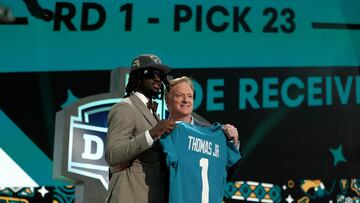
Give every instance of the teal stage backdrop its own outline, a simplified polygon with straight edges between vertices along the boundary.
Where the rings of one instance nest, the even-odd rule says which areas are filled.
[[[172,67],[171,75],[175,77],[186,75],[194,78],[195,90],[194,111],[211,122],[231,123],[237,127],[240,135],[242,159],[226,189],[225,202],[360,202],[360,73],[360,2],[355,0],[343,1],[328,0],[310,1],[199,1],[109,1],[1,0],[0,8],[0,202],[8,202],[18,197],[23,202],[79,202],[90,197],[77,192],[81,188],[89,191],[84,180],[61,172],[56,159],[62,157],[56,152],[59,121],[56,117],[56,112],[64,112],[101,95],[115,95],[122,97],[128,68],[133,58],[140,54],[151,53],[158,55],[164,63]],[[102,199],[107,180],[95,178],[92,184],[102,188],[98,198]]]
[[[174,68],[198,67],[202,68],[223,67],[248,67],[339,66],[359,66],[359,13],[360,1],[350,1],[325,0],[317,1],[291,1],[287,0],[275,1],[179,1],[164,2],[160,1],[75,1],[39,0],[38,2],[43,9],[48,9],[55,14],[49,22],[30,15],[25,3],[32,0],[3,0],[0,5],[10,8],[18,24],[0,26],[1,36],[0,41],[2,62],[0,67],[2,72],[71,70],[109,70],[119,66],[129,66],[129,59],[140,53],[156,53]]]

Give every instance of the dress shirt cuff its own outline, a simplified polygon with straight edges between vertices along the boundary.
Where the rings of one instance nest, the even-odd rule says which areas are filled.
[[[153,144],[154,140],[151,136],[149,132],[149,130],[147,130],[146,132],[145,130],[145,135],[147,143],[151,146]]]

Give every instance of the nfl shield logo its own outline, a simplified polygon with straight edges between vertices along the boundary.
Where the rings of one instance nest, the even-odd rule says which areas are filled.
[[[100,180],[103,186],[107,189],[109,181],[108,176],[108,166],[104,157],[104,146],[107,130],[107,116],[110,109],[114,104],[118,103],[121,99],[107,99],[96,101],[79,106],[77,116],[71,116],[70,121],[69,130],[68,171],[70,172]]]

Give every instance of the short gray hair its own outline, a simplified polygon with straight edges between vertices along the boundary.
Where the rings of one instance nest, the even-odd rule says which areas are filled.
[[[173,79],[168,83],[170,83],[169,88],[170,89],[167,91],[171,91],[172,87],[173,87],[178,84],[184,82],[188,84],[193,91],[194,91],[194,86],[191,78],[190,78],[186,76],[184,76],[177,78]]]

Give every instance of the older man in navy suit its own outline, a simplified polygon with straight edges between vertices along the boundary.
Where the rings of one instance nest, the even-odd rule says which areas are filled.
[[[170,87],[166,95],[166,101],[167,107],[169,111],[169,119],[176,121],[184,121],[190,123],[194,125],[203,126],[210,125],[207,123],[199,121],[192,116],[193,109],[194,93],[194,89],[192,81],[189,77],[184,76],[179,78],[176,78],[170,81]],[[228,137],[230,139],[234,142],[235,146],[239,146],[238,133],[237,128],[230,124],[225,124],[223,127],[224,132]]]

